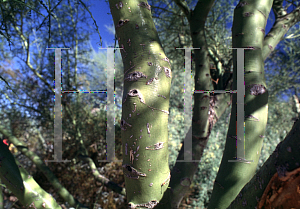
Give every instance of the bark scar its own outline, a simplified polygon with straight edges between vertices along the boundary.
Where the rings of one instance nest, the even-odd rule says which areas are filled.
[[[129,19],[121,20],[123,19],[119,20],[118,24],[115,26],[118,28],[129,22]]]
[[[123,165],[122,164],[123,170],[123,172],[126,177],[134,179],[139,179],[140,175],[142,177],[146,177],[146,174],[138,171],[138,170],[127,164]]]
[[[135,209],[137,207],[152,208],[153,208],[160,202],[156,200],[153,200],[148,203],[139,204],[135,204],[131,202],[128,204],[131,209]]]
[[[148,3],[144,2],[142,2],[138,4],[138,6],[148,9],[150,11],[151,11],[151,7]]]
[[[125,81],[137,81],[141,78],[147,78],[147,76],[141,72],[137,71],[136,71],[134,72],[133,72],[127,75],[125,79]]]
[[[246,90],[250,88],[250,94],[253,95],[257,96],[258,95],[264,94],[266,91],[266,89],[263,85],[259,84],[250,84],[252,85],[248,85],[246,88]]]
[[[130,148],[130,161],[133,165],[134,157],[134,156],[132,148]]]
[[[163,144],[166,142],[159,142],[155,144],[147,147],[144,149],[149,150],[156,150],[164,148]],[[149,148],[153,146],[154,146],[154,148]]]
[[[254,121],[259,121],[259,119],[252,115],[248,115],[244,117],[247,118],[254,118],[256,120]]]

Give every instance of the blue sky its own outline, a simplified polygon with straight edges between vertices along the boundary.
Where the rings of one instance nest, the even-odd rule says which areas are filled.
[[[91,4],[95,6],[90,6],[90,10],[99,27],[99,31],[103,41],[103,47],[113,46],[114,44],[114,35],[109,32],[106,28],[106,26],[110,26],[114,23],[112,18],[108,4],[103,0],[91,0]],[[100,41],[98,33],[94,33],[91,37],[91,44],[96,52],[98,51],[99,43]],[[266,33],[267,35],[272,27],[272,21],[268,20],[266,28]],[[282,95],[282,98],[287,101],[289,97],[285,95]],[[290,12],[294,9],[291,7],[289,7],[288,12]],[[271,11],[270,15],[274,18],[274,14],[272,10]],[[230,29],[232,25],[232,23],[226,26]],[[101,8],[101,12],[99,12],[99,8]],[[284,4],[285,6],[285,1]]]
[[[101,37],[103,42],[102,47],[106,48],[106,47],[115,45],[114,44],[114,35],[106,28],[113,25],[113,21],[108,4],[103,0],[91,0],[89,4],[89,5],[93,5],[89,8],[93,16],[97,23]],[[93,33],[90,38],[91,38],[90,42],[96,53],[97,51],[98,53],[100,47],[99,42],[100,44],[100,39],[98,33],[94,29]],[[271,30],[272,24],[269,20],[266,27],[266,34]],[[230,31],[231,25],[231,24],[226,25]],[[92,24],[93,23],[91,18],[89,18],[89,22]],[[105,50],[101,50],[102,54],[103,53],[107,52]],[[271,11],[271,15],[274,17],[272,10]],[[284,99],[288,99],[288,97],[283,97]],[[289,9],[288,12],[290,12],[292,8]],[[18,66],[18,64],[16,61],[16,66]],[[45,14],[45,11],[41,12]],[[94,25],[93,28],[97,28]],[[89,17],[89,14],[86,15]]]

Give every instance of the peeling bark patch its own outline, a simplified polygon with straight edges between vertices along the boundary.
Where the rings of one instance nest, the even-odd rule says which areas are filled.
[[[131,209],[135,209],[137,207],[153,208],[159,203],[159,202],[160,201],[154,200],[150,201],[149,203],[139,204],[130,203],[128,204],[130,208]]]
[[[156,150],[164,148],[163,144],[165,143],[163,142],[159,142],[155,144],[147,147],[144,149],[149,150]],[[154,148],[149,148],[153,146],[154,146]]]
[[[243,12],[243,17],[247,17],[252,16],[255,14],[251,12],[245,12],[244,14]]]
[[[164,97],[162,98],[166,99],[166,97],[162,95],[158,95],[158,97]]]
[[[126,130],[125,125],[129,125],[127,126],[131,127],[133,126],[128,123],[123,119],[121,121],[121,129],[125,131]]]
[[[134,157],[133,150],[130,148],[130,161],[133,165]]]
[[[134,113],[136,110],[136,103],[132,103],[134,104],[134,110],[132,112]]]
[[[244,1],[243,2],[239,2],[239,3],[236,7],[236,8],[240,8],[246,6],[244,5],[248,5],[248,3]]]
[[[138,96],[140,100],[141,103],[146,104],[141,93],[136,89],[131,89],[133,90],[130,90],[128,94],[126,96],[123,102],[124,103],[126,102],[127,98],[127,96],[129,96],[133,97]],[[170,113],[166,110],[162,110],[146,105],[153,110],[154,109],[158,110],[167,114],[168,114]],[[134,110],[133,112],[135,112],[136,108],[136,106]],[[136,114],[139,115],[139,113]]]
[[[141,72],[137,71],[134,72],[129,74],[128,74],[125,79],[127,81],[137,81],[141,78],[147,78],[147,76]]]
[[[154,78],[150,78],[146,83],[146,85],[149,85],[153,82]]]
[[[300,189],[298,185],[297,185],[299,181],[299,174],[300,170],[299,168],[287,173],[285,178],[279,178],[277,174],[275,173],[269,182],[262,195],[256,207],[256,208],[260,209],[265,208],[283,208],[282,206],[286,206],[284,208],[299,208],[299,199]]]
[[[142,173],[138,171],[134,168],[131,166],[127,164],[123,165],[122,164],[123,170],[123,171],[126,177],[134,179],[138,179],[140,177],[138,176],[145,177],[146,177],[146,174],[144,173]]]
[[[116,27],[118,28],[122,26],[128,22],[129,22],[129,19],[121,20],[123,19],[119,20],[119,21]]]
[[[256,120],[254,121],[259,121],[259,119],[252,115],[249,115],[245,116],[245,119],[248,118],[254,118]]]
[[[150,125],[151,124],[147,123],[147,133],[150,134]]]
[[[246,88],[249,88],[251,86],[250,90],[250,94],[253,95],[258,96],[256,95],[260,95],[266,92],[266,88],[262,85],[258,84],[253,84],[249,86]]]
[[[171,78],[171,70],[169,68],[165,67],[164,68],[165,73],[168,78]]]
[[[161,110],[153,107],[151,107],[147,105],[147,106],[153,110],[154,109],[158,110],[164,113],[169,114],[169,111],[165,110]]]
[[[142,2],[138,4],[138,6],[148,9],[150,11],[151,11],[151,7],[148,3],[144,2]]]
[[[169,59],[166,57],[161,60],[169,62]]]
[[[171,176],[170,172],[168,176],[161,185],[162,186],[163,186],[169,182],[171,177]]]
[[[168,58],[166,57],[161,60],[168,62],[170,66],[171,66],[171,65]]]
[[[273,46],[269,44],[268,47],[270,50],[273,50]]]
[[[126,94],[132,97],[134,97],[138,96],[140,100],[140,102],[144,103],[145,105],[145,102],[143,98],[141,92],[140,94],[139,90],[135,89],[131,89],[133,90],[130,90],[128,94]]]
[[[259,28],[261,27],[257,28],[264,33],[262,34],[265,34],[265,29],[263,28]]]

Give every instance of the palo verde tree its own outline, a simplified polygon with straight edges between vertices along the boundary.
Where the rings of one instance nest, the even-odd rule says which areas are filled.
[[[170,174],[168,166],[164,162],[167,158],[167,139],[166,130],[161,132],[162,127],[166,127],[165,113],[168,115],[169,79],[172,75],[170,67],[165,62],[170,60],[165,56],[154,26],[151,14],[151,7],[146,1],[109,1],[111,12],[113,17],[124,64],[124,88],[123,97],[122,120],[123,163],[127,196],[129,205],[133,208],[154,207],[171,207],[176,208],[184,194],[184,188],[190,185],[197,163],[177,163]],[[237,48],[249,48],[245,53],[245,134],[246,142],[245,147],[246,159],[252,159],[252,163],[231,163],[227,161],[232,159],[236,150],[236,95],[233,95],[231,117],[222,162],[215,183],[209,208],[226,208],[233,201],[244,186],[254,175],[258,161],[266,128],[268,109],[268,93],[264,76],[264,61],[285,34],[287,30],[299,20],[299,6],[290,15],[282,11],[282,1],[257,1],[240,1],[235,9],[232,33],[232,47]],[[215,89],[211,82],[208,58],[209,50],[206,42],[204,26],[209,12],[214,1],[199,1],[194,10],[190,10],[185,1],[175,1],[184,13],[190,25],[190,32],[194,48],[201,48],[195,51],[195,90],[211,90]],[[216,96],[212,96],[208,93],[194,95],[195,104],[193,110],[192,131],[193,147],[189,152],[193,154],[194,159],[200,159],[212,128],[219,113],[226,108],[227,104]],[[276,22],[267,37],[265,37],[266,21],[272,7],[277,13]],[[236,89],[237,56],[233,51],[233,89]],[[292,171],[299,167],[298,159],[294,158],[295,164]],[[221,81],[224,75],[222,71],[217,75]],[[179,154],[178,159],[183,156],[183,145]],[[295,140],[299,136],[294,133],[291,137]],[[167,186],[171,176],[171,181],[169,190]],[[230,84],[222,87],[229,90]],[[265,187],[269,179],[264,179]],[[215,58],[217,63],[222,61]],[[220,98],[227,98],[221,94]],[[296,123],[293,128],[298,128]],[[259,191],[263,193],[263,187]],[[169,203],[170,193],[172,197]],[[254,205],[253,199],[250,205]]]
[[[266,128],[268,99],[268,90],[264,78],[264,61],[291,27],[299,21],[299,6],[291,13],[287,14],[282,6],[282,1],[271,1],[254,0],[250,1],[240,1],[235,8],[232,32],[232,47],[251,47],[245,53],[245,93],[246,159],[255,161],[251,163],[227,163],[235,157],[236,127],[236,95],[203,93],[194,95],[194,104],[192,124],[188,134],[192,135],[192,150],[184,150],[184,142],[176,160],[183,160],[184,151],[189,152],[195,161],[200,161],[214,125],[228,107],[232,104],[231,116],[223,158],[214,187],[209,208],[227,208],[231,203],[233,208],[255,208],[272,202],[266,194],[270,192],[268,184],[272,184],[276,176],[285,181],[292,178],[297,174],[300,160],[297,154],[299,147],[299,120],[295,123],[286,140],[278,145],[274,153],[254,177]],[[168,161],[168,123],[171,83],[177,75],[174,64],[177,56],[170,58],[159,38],[152,17],[152,4],[145,1],[130,1],[110,0],[110,7],[123,60],[124,70],[124,86],[121,121],[123,162],[127,200],[131,208],[178,208],[181,201],[190,186],[198,166],[199,162],[177,162],[170,171]],[[179,22],[184,26],[179,36],[169,33],[170,42],[179,39],[181,46],[192,46],[199,49],[194,51],[193,58],[195,90],[221,90],[236,89],[237,60],[235,51],[226,50],[220,34],[214,35],[213,27],[218,18],[208,20],[214,4],[219,3],[212,1],[198,1],[192,11],[185,1],[175,1],[178,8],[168,7],[176,17],[161,16],[174,22],[174,26],[181,30]],[[87,156],[83,140],[89,137],[89,133],[84,133],[84,121],[90,121],[86,114],[90,109],[83,105],[83,98],[78,96],[74,100],[66,98],[62,105],[66,108],[65,119],[72,122],[63,124],[67,132],[81,149],[72,155],[76,162],[81,160],[87,162],[95,178],[106,186],[119,193],[125,194],[125,190],[114,184],[99,174],[93,161]],[[58,204],[31,179],[26,182],[27,174],[17,163],[4,144],[0,143],[0,156],[1,160],[0,175],[2,182],[15,193],[25,206],[33,203],[37,207],[44,207],[43,202],[37,201],[28,193],[24,196],[23,190],[32,192],[32,188],[53,208],[59,208]],[[76,59],[83,50],[79,46],[81,37],[77,33],[77,16],[68,0],[68,5],[59,9],[59,11],[70,10],[70,19],[65,18],[59,19],[60,16],[53,14],[58,33],[52,33],[51,40],[59,43],[65,47],[72,46],[75,63],[67,56],[63,78],[68,88],[80,88],[82,82],[89,86],[84,76],[76,76],[78,63]],[[38,156],[32,152],[3,126],[1,121],[0,132],[8,137],[24,155],[31,159],[44,174],[65,201],[74,207],[79,204],[68,191],[64,188]],[[48,93],[53,93],[51,86],[53,65],[46,69],[38,65],[32,66],[28,57],[31,40],[27,34],[18,29],[18,25],[12,25],[22,42],[28,59],[25,59],[26,66]],[[271,7],[276,13],[276,21],[270,32],[265,36],[265,26]],[[51,97],[44,94],[45,102],[36,110],[45,109]],[[38,89],[34,82],[22,83],[26,88]],[[64,39],[67,27],[74,29],[73,36],[69,36]],[[233,78],[228,70],[233,62]],[[69,25],[63,27],[59,23],[67,20]],[[48,56],[49,62],[53,61],[53,56]],[[216,69],[211,70],[211,61]],[[48,31],[43,32],[45,38]],[[7,171],[12,175],[8,178]],[[38,61],[42,56],[36,56]],[[288,204],[286,202],[276,204]]]

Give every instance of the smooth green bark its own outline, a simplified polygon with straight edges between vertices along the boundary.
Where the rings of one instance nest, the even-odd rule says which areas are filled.
[[[52,185],[57,191],[60,196],[61,197],[72,206],[75,207],[79,204],[77,200],[69,193],[65,187],[63,187],[57,178],[45,163],[41,160],[39,156],[33,152],[28,150],[27,146],[25,146],[25,144],[21,142],[15,137],[8,132],[4,127],[0,125],[0,133],[8,137],[9,140],[16,146],[18,150],[34,163],[41,172],[42,172]],[[19,198],[21,198],[17,195],[20,193],[14,194]],[[12,161],[10,162],[14,164],[14,161],[10,160]],[[15,173],[18,173],[17,169]],[[5,181],[4,183],[8,186]],[[6,144],[4,147],[5,148]]]
[[[288,14],[284,14],[283,12],[279,12],[280,16],[276,16],[275,24],[265,38],[264,37],[262,52],[264,62],[270,54],[288,31],[288,29],[297,23],[297,18],[299,18],[299,7],[292,12]],[[172,207],[178,208],[182,199],[186,193],[190,188],[184,185],[179,184],[182,178],[189,178],[192,182],[195,173],[198,167],[195,166],[191,163],[180,163],[178,161],[171,172],[172,177],[170,183],[170,187],[177,189],[172,191]],[[230,94],[216,94],[215,97],[215,106],[214,110],[216,114],[214,118],[215,124],[222,115],[226,108],[230,106],[231,103]],[[196,7],[193,11],[189,9],[185,1],[175,0],[176,3],[181,9],[184,13],[191,24],[190,20],[193,19],[193,15],[196,16],[200,15],[201,17],[197,20],[206,21],[203,18],[207,12],[207,8],[199,3],[198,4],[202,7]],[[200,156],[200,160],[202,156],[203,151],[206,146],[208,140],[204,143],[202,143],[203,146],[198,149],[193,149],[193,153],[196,156]],[[213,127],[212,126],[208,127],[207,124],[209,123],[204,123],[196,126],[198,132],[207,132],[208,129]],[[218,70],[218,71],[222,71],[217,67],[221,64],[219,59],[209,52],[210,57],[214,62]],[[221,88],[221,81],[225,82],[227,74],[220,74],[220,80],[215,89],[219,89],[224,90]],[[203,34],[202,24],[194,24],[194,31],[190,30],[193,37],[193,32],[199,31]],[[281,10],[282,6],[281,7],[282,1],[274,1],[273,9],[277,11]],[[184,143],[178,155],[178,160],[183,160]],[[198,64],[204,66],[207,61],[206,59],[202,59],[202,62],[196,64],[197,69]],[[195,41],[199,42],[194,37],[193,42],[193,47],[197,46],[194,42]],[[230,89],[231,83],[228,83],[225,89]],[[192,124],[196,123],[193,119]],[[205,2],[205,4],[209,4],[209,2]],[[195,56],[196,60],[199,57]],[[201,105],[199,103],[197,105]],[[196,106],[196,100],[195,101]]]
[[[225,107],[227,103],[222,103],[216,102],[216,97],[212,96],[208,93],[199,93],[194,95],[194,105],[192,122],[192,126],[187,135],[192,135],[192,150],[184,150],[184,142],[179,154],[177,160],[183,160],[184,156],[184,151],[192,153],[192,160],[199,160],[199,162],[177,162],[172,170],[171,174],[172,178],[170,183],[171,203],[171,208],[178,208],[181,201],[184,196],[189,189],[193,179],[193,177],[198,168],[198,165],[203,154],[204,149],[208,141],[212,128],[218,118],[214,108],[221,106],[221,105]],[[185,13],[190,25],[191,36],[193,41],[193,48],[201,48],[196,50],[195,51],[196,62],[195,83],[195,90],[213,90],[210,73],[210,68],[204,27],[207,16],[215,0],[206,1],[198,2],[193,13],[191,15],[188,9],[183,9],[187,7],[187,5],[180,1],[175,2],[181,7]],[[228,97],[228,103],[231,98]],[[225,110],[225,108],[221,108],[220,109]]]
[[[245,156],[246,160],[253,160],[253,163],[231,162],[227,160],[233,160],[236,155],[236,121],[237,95],[233,94],[231,117],[222,161],[214,184],[213,191],[208,208],[211,209],[219,208],[217,209],[227,208],[247,182],[252,178],[255,173],[259,158],[267,122],[268,110],[268,93],[264,77],[264,62],[262,54],[262,50],[266,24],[273,1],[257,0],[250,1],[240,1],[234,12],[234,18],[232,30],[232,48],[252,48],[244,51],[245,77],[245,97],[244,101],[245,117]],[[236,67],[237,59],[236,52],[234,49],[233,54],[234,74],[233,81],[235,90],[237,87],[236,77],[237,65]]]
[[[117,35],[124,66],[124,83],[121,126],[122,131],[123,167],[125,178],[125,183],[127,200],[131,208],[153,208],[160,202],[168,186],[170,178],[170,172],[168,162],[168,130],[169,101],[171,81],[171,68],[168,59],[163,50],[150,12],[151,8],[146,1],[121,1],[112,0],[109,1]]]
[[[13,193],[23,205],[27,207],[46,208],[60,209],[61,208],[57,203],[54,198],[44,191],[19,163],[15,159],[11,152],[9,150],[7,146],[2,142],[0,142],[0,172],[1,182],[3,182],[9,190],[13,192]]]

